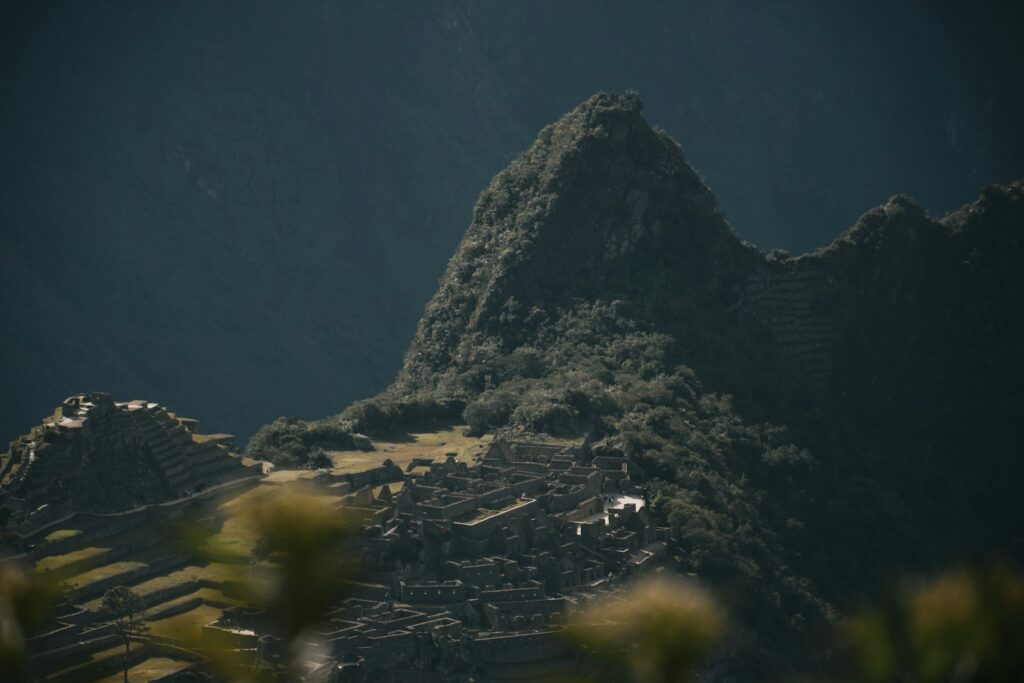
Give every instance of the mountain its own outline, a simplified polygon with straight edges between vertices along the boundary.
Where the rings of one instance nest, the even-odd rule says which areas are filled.
[[[482,354],[506,355],[534,340],[545,320],[554,320],[578,301],[619,301],[630,305],[630,318],[637,321],[665,320],[690,353],[709,354],[707,346],[720,326],[716,311],[736,298],[744,271],[751,269],[757,252],[736,239],[717,210],[711,192],[685,162],[677,144],[645,123],[637,99],[599,95],[543,131],[528,151],[494,179],[475,206],[473,221],[422,319],[397,383],[407,393],[425,388],[442,393],[480,392],[498,380],[479,374],[490,369]]]
[[[936,221],[902,195],[869,212],[827,247],[795,258],[778,250],[765,254],[736,237],[700,176],[688,165],[678,144],[644,120],[637,97],[597,94],[540,132],[535,142],[492,181],[474,207],[473,220],[425,311],[395,383],[379,397],[358,403],[313,429],[392,430],[426,418],[464,417],[474,431],[508,429],[557,435],[583,435],[592,453],[621,453],[645,469],[656,497],[653,509],[673,530],[679,567],[708,579],[730,598],[738,622],[742,655],[756,672],[824,662],[820,637],[829,623],[897,575],[1000,552],[1024,560],[1024,508],[1014,490],[1024,471],[1020,460],[1024,325],[1017,303],[1024,290],[1024,183],[988,188],[977,201]],[[263,429],[255,445],[266,444],[277,426]]]
[[[979,186],[1024,176],[1024,58],[1021,3],[821,2],[751,3],[579,0],[496,3],[448,0],[388,4],[366,0],[249,1],[243,14],[231,3],[72,2],[8,0],[0,3],[0,320],[0,439],[6,443],[72,393],[88,388],[188,407],[190,415],[243,437],[280,414],[320,417],[387,386],[400,366],[421,312],[469,222],[476,195],[549,122],[598,89],[640,89],[652,120],[685,138],[688,157],[705,175],[739,234],[763,247],[816,248],[899,187],[933,211],[946,211],[971,198]]]

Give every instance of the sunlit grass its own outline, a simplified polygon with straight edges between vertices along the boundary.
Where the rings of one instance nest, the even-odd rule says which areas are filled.
[[[45,541],[52,542],[60,541],[80,535],[82,531],[78,529],[62,529],[50,533],[45,537]]]
[[[53,571],[59,569],[75,562],[100,555],[110,550],[108,547],[86,547],[60,555],[47,556],[36,562],[35,568],[39,571]]]
[[[202,635],[202,626],[216,620],[222,614],[222,609],[211,605],[201,604],[188,611],[162,619],[149,621],[150,633],[177,641],[190,643],[199,641]]]
[[[148,565],[144,562],[136,560],[117,561],[116,562],[101,566],[67,580],[63,582],[63,585],[72,590],[78,589],[107,578],[136,569],[142,568]]]
[[[227,438],[234,438],[233,435],[225,434],[202,434],[192,433],[192,438],[194,442],[201,443],[205,443],[214,440],[223,440]]]
[[[128,676],[129,683],[148,683],[148,681],[168,675],[189,666],[192,662],[164,657],[150,657],[129,669]],[[123,679],[123,671],[116,674],[102,678],[96,683],[122,683]]]

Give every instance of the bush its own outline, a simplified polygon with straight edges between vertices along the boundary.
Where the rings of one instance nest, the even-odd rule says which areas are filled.
[[[469,426],[469,435],[478,436],[490,430],[499,428],[508,424],[509,419],[518,402],[518,397],[513,392],[506,390],[498,390],[486,394],[468,405],[463,413],[463,418]]]
[[[308,462],[310,467],[316,469],[330,469],[333,465],[333,461],[321,447],[317,446],[312,451],[309,456]]]
[[[557,436],[574,436],[578,430],[576,416],[569,406],[554,399],[543,396],[529,397],[516,408],[512,415],[512,421],[518,425],[534,432],[551,434]]]
[[[311,423],[295,418],[280,417],[271,424],[263,426],[250,440],[246,450],[251,457],[271,462],[281,468],[314,467],[330,467],[330,459],[323,449],[336,449],[340,450],[372,448],[362,436],[352,434],[340,421],[328,421]]]

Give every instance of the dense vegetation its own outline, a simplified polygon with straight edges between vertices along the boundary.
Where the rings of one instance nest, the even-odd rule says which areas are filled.
[[[330,467],[331,461],[324,449],[352,450],[351,449],[372,449],[367,439],[332,421],[310,423],[299,419],[282,417],[260,428],[247,444],[247,451],[253,457],[270,462],[281,468],[309,467],[313,468]]]
[[[459,414],[475,432],[505,428],[537,433],[584,436],[591,452],[619,451],[641,465],[651,477],[656,511],[673,530],[680,565],[722,586],[746,628],[737,645],[760,672],[819,657],[814,634],[894,573],[946,563],[961,554],[1020,553],[1023,512],[1012,488],[1024,472],[1017,458],[1022,429],[1013,419],[1020,407],[1024,324],[1014,303],[1024,290],[1020,230],[1024,220],[1024,185],[987,189],[979,201],[937,223],[902,196],[869,213],[827,248],[795,259],[779,252],[766,256],[734,237],[708,189],[685,161],[676,143],[644,122],[637,98],[597,95],[541,132],[533,146],[493,180],[476,205],[473,221],[421,321],[401,373],[390,390],[320,424],[369,433]],[[790,315],[826,332],[826,365],[803,363],[804,338],[785,340],[774,330]],[[776,310],[755,299],[751,282],[808,297],[808,305]]]

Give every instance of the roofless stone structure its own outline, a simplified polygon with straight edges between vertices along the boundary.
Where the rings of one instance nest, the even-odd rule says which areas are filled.
[[[200,435],[196,421],[178,416],[156,403],[142,401],[116,402],[104,392],[75,395],[65,400],[52,416],[12,443],[0,466],[0,506],[9,509],[8,530],[28,531],[72,512],[115,512],[186,496],[209,486],[253,474],[231,450],[232,435]]]

